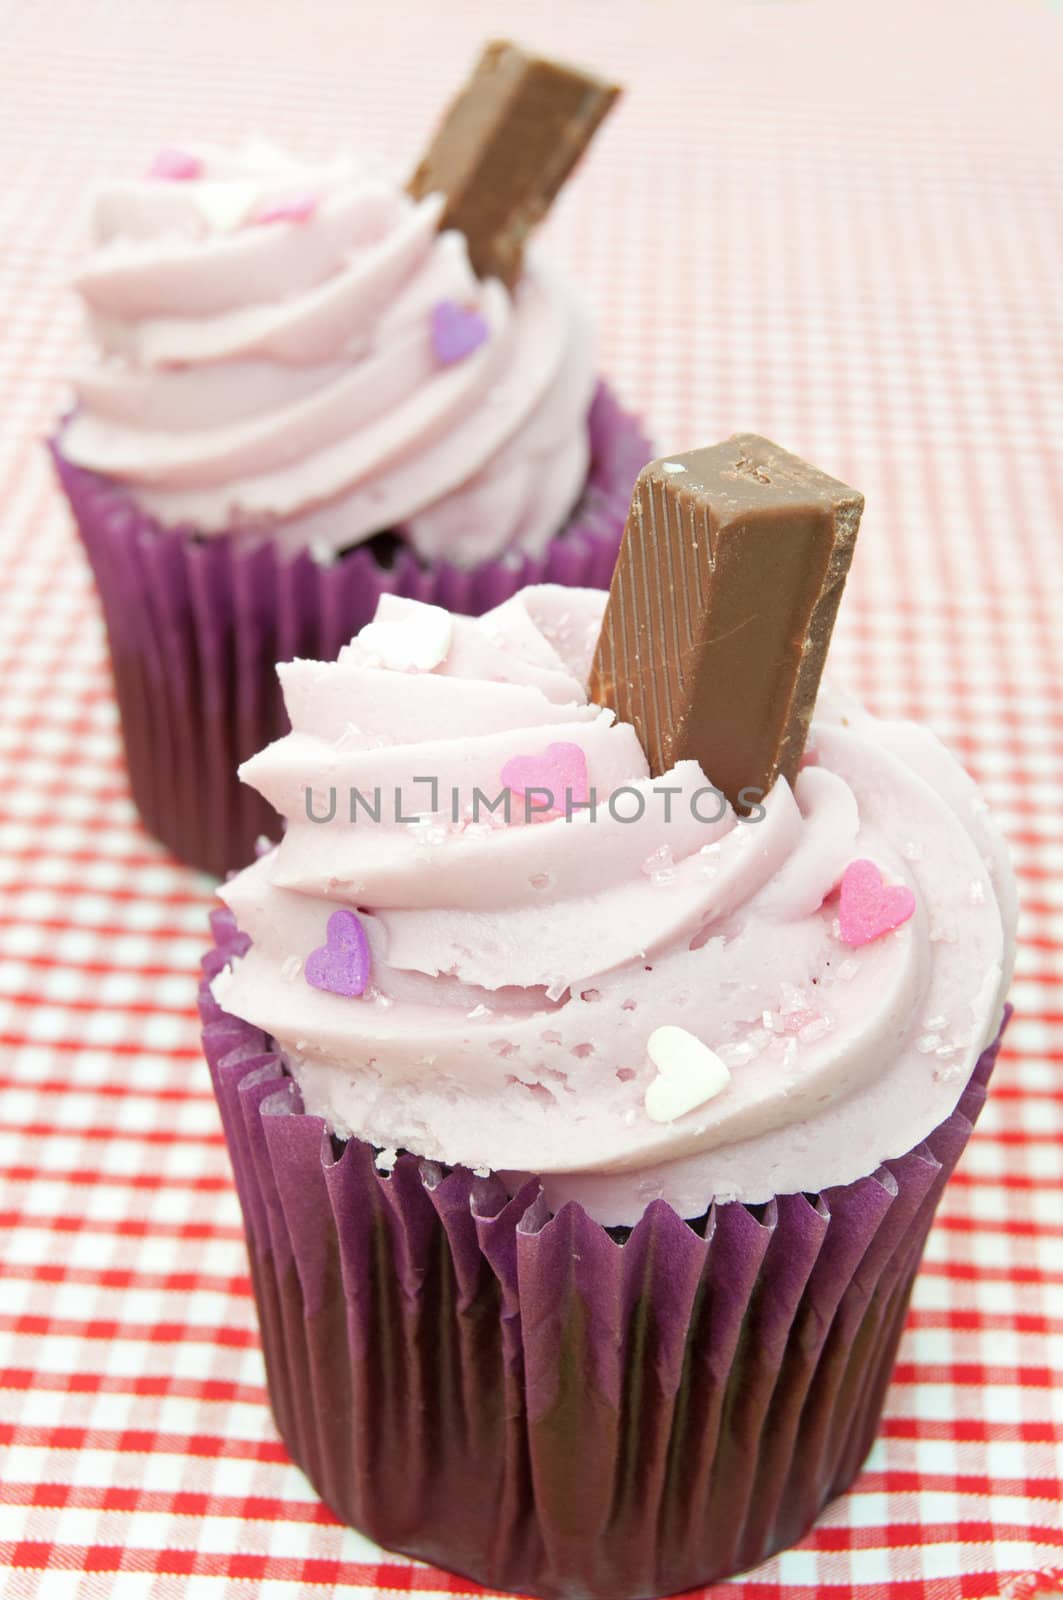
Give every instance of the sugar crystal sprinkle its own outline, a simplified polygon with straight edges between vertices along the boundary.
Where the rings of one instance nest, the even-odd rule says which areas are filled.
[[[664,885],[674,881],[676,875],[674,859],[671,849],[667,844],[662,844],[643,861],[641,869],[654,885]]]
[[[828,1016],[821,1016],[808,1023],[800,1029],[797,1036],[800,1042],[807,1045],[817,1042],[831,1032],[833,1024]]]

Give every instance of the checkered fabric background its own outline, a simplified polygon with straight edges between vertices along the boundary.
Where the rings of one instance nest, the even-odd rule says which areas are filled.
[[[333,1520],[283,1453],[269,1413],[235,1196],[194,1022],[193,993],[211,885],[175,864],[140,830],[128,796],[101,626],[87,569],[38,443],[60,406],[79,331],[64,283],[81,247],[85,188],[94,177],[136,172],[160,143],[264,130],[313,155],[365,141],[404,169],[485,35],[507,33],[619,75],[630,92],[545,230],[552,255],[581,281],[599,312],[603,364],[669,450],[753,427],[865,489],[869,504],[832,669],[881,711],[927,719],[979,778],[1014,847],[1025,903],[1013,1022],[984,1121],[948,1191],[915,1298],[880,1439],[857,1485],[798,1548],[715,1593],[743,1599],[960,1600],[1063,1590],[1063,1003],[1059,988],[1063,942],[1063,260],[1059,228],[1063,17],[1057,0],[837,6],[814,0],[390,0],[270,0],[0,0],[0,1453],[0,1593],[7,1597],[292,1597],[326,1592],[464,1594],[474,1586],[380,1552]]]

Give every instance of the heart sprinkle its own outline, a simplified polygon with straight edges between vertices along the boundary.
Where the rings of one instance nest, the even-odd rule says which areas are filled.
[[[861,946],[897,928],[911,918],[915,909],[915,898],[911,889],[904,885],[885,885],[877,864],[867,859],[859,859],[849,864],[840,882],[839,922],[842,941],[852,947]]]
[[[372,659],[373,664],[395,671],[431,671],[445,659],[449,652],[453,630],[451,614],[443,608],[429,605],[420,605],[415,616],[391,621],[374,621],[363,627],[356,642]]]
[[[659,1123],[672,1122],[720,1094],[730,1083],[730,1070],[717,1054],[687,1030],[675,1025],[664,1025],[654,1030],[647,1043],[647,1052],[658,1074],[645,1093],[645,1108],[648,1118]]]
[[[447,299],[435,303],[431,311],[431,339],[434,355],[439,364],[445,366],[454,364],[466,358],[488,339],[490,331],[487,321],[476,311],[463,307],[453,300]]]
[[[350,910],[342,909],[332,913],[327,923],[326,944],[313,950],[306,959],[304,973],[307,983],[320,990],[346,997],[358,997],[365,991],[371,968],[371,956],[364,928],[358,916]]]
[[[557,742],[549,745],[544,753],[537,755],[524,755],[511,758],[501,770],[501,784],[516,794],[526,794],[531,790],[544,791],[549,795],[550,805],[542,810],[563,810],[567,804],[587,804],[589,794],[587,757],[582,747],[572,742]]]
[[[258,187],[254,182],[221,180],[203,182],[196,190],[195,203],[202,219],[209,229],[216,233],[231,233],[244,227],[252,215],[258,200]]]
[[[147,170],[147,177],[169,181],[184,181],[195,180],[202,175],[204,164],[201,159],[190,152],[174,147],[164,147],[157,152]]]
[[[270,224],[280,222],[303,222],[313,216],[319,204],[319,196],[309,190],[289,195],[286,199],[266,203],[254,216],[253,221],[257,224]]]

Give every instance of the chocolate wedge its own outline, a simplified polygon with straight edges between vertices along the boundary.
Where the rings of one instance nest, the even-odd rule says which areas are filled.
[[[637,482],[592,668],[590,696],[636,727],[654,775],[661,775],[682,759],[694,759],[741,813],[750,811],[781,775],[792,782],[801,760],[815,699],[864,504],[862,495],[762,437],[741,433],[718,445],[654,461],[643,470]]]
[[[472,265],[479,277],[496,276],[511,288],[520,275],[526,238],[545,213],[620,92],[618,87],[575,67],[527,53],[510,41],[488,43],[469,81],[451,105],[407,187],[415,199],[440,191],[447,197],[439,227],[459,229],[466,237]]]

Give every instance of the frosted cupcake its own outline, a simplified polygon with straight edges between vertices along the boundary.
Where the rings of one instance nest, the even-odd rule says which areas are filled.
[[[455,118],[471,99],[519,110],[522,77],[558,85],[554,101],[538,99],[535,125],[554,141],[572,83],[583,84],[597,111],[581,124],[584,143],[613,98],[609,87],[501,46],[490,49],[409,190],[349,160],[311,167],[261,141],[229,151],[200,146],[161,152],[145,178],[104,188],[93,206],[95,249],[77,278],[97,356],[75,382],[75,405],[52,448],[98,583],[108,629],[133,791],[146,825],[184,860],[220,874],[251,859],[255,837],[274,822],[267,807],[235,781],[237,763],[285,730],[273,665],[299,654],[328,660],[373,614],[382,593],[400,593],[477,614],[533,579],[589,584],[608,582],[632,482],[646,451],[641,431],[597,379],[590,321],[571,288],[543,262],[514,248],[546,203],[512,172],[502,209],[475,211],[482,173],[453,159]],[[581,146],[568,140],[552,181],[558,186]],[[514,137],[507,123],[493,127],[493,150]]]
[[[937,1201],[980,1108],[1002,1025],[1014,944],[1015,894],[1005,850],[973,783],[933,736],[912,724],[880,721],[840,693],[815,683],[859,515],[835,483],[761,442],[741,440],[697,482],[702,454],[655,464],[643,475],[611,594],[530,587],[477,621],[392,598],[333,664],[298,661],[280,669],[293,732],[246,764],[244,775],[288,820],[281,846],[224,886],[202,998],[206,1046],[244,1209],[274,1409],[287,1446],[335,1512],[378,1541],[501,1588],[551,1597],[667,1595],[746,1569],[797,1538],[859,1469],[876,1431],[909,1292]],[[773,708],[736,767],[721,741],[718,767],[752,779],[734,799],[686,749],[720,708],[686,719],[707,662],[724,690],[740,637],[716,627],[752,576],[738,568],[758,543],[773,548],[793,603],[774,605],[779,577],[761,571],[759,611],[748,611],[750,671],[770,664]],[[678,578],[684,538],[706,556],[701,582],[667,590],[679,616],[630,581],[652,547]],[[668,636],[668,685],[652,707],[653,642]],[[613,713],[627,697],[640,706],[630,722]]]

